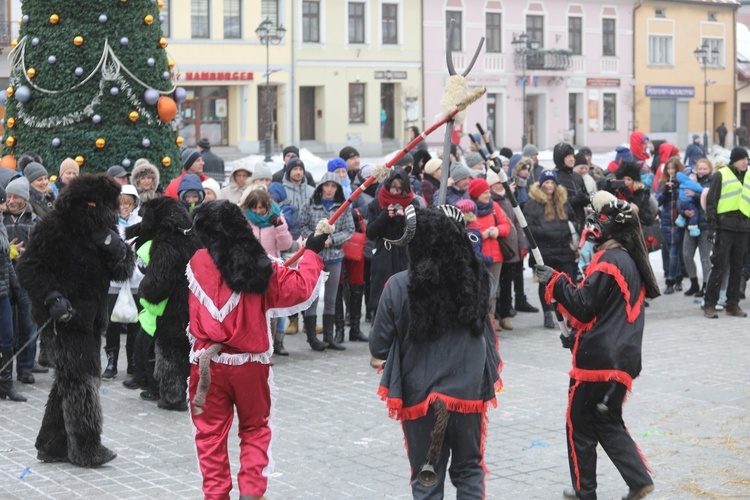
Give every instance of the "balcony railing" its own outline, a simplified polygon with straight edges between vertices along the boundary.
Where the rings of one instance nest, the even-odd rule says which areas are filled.
[[[499,53],[489,53],[484,55],[484,68],[485,72],[504,72],[504,62],[505,54]]]
[[[516,70],[522,70],[524,66],[524,57],[526,70],[539,70],[566,71],[570,70],[572,52],[567,50],[530,50],[526,52],[518,52],[514,54],[514,63]]]

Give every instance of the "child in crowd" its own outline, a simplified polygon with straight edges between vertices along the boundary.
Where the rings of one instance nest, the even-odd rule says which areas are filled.
[[[466,228],[474,250],[477,255],[486,266],[492,265],[494,261],[492,257],[485,255],[482,251],[482,240],[481,227],[477,221],[477,208],[475,202],[471,200],[459,200],[457,203],[457,207],[463,214],[466,225]]]
[[[693,196],[696,194],[700,195],[703,191],[703,187],[697,182],[697,177],[695,173],[686,174],[679,171],[676,175],[679,185],[678,209],[680,214],[675,221],[676,226],[683,228],[687,226],[690,236],[695,237],[699,236],[701,232],[698,226],[700,212],[697,208]],[[683,214],[686,211],[693,211],[692,217],[687,221]],[[687,193],[692,191],[692,195]]]

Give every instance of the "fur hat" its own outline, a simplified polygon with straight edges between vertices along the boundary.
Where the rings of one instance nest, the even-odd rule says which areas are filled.
[[[28,202],[30,194],[29,190],[30,188],[28,179],[24,177],[19,177],[14,179],[9,183],[5,189],[7,194],[12,194],[18,196]]]
[[[739,160],[744,159],[749,157],[748,152],[744,147],[738,146],[732,149],[730,155],[730,163],[734,163]]]
[[[62,178],[66,172],[71,171],[75,171],[77,174],[80,173],[80,167],[74,159],[70,158],[66,158],[60,164],[58,176]]]
[[[557,186],[558,182],[558,178],[557,174],[554,170],[549,169],[541,171],[539,177],[538,183],[540,187],[545,181],[550,180],[554,181]]]
[[[188,171],[197,159],[201,157],[200,153],[194,149],[186,148],[181,154],[181,159],[183,166],[183,171]]]
[[[640,182],[641,178],[641,171],[637,164],[633,161],[624,161],[615,172],[615,177],[620,180],[626,177],[630,177],[634,181]]]
[[[160,175],[159,170],[145,159],[139,159],[132,171],[130,181],[139,191],[143,203],[157,197],[157,190],[160,180]],[[138,184],[140,180],[147,177],[153,178],[153,184],[150,190],[144,190],[138,187]]]
[[[41,164],[34,162],[29,162],[25,167],[23,171],[24,175],[30,183],[43,176],[48,176],[48,172],[46,170]]]
[[[490,190],[490,184],[486,180],[479,178],[470,180],[468,191],[471,198],[475,200],[483,193]]]
[[[442,168],[443,161],[438,158],[432,158],[424,165],[424,171],[426,174],[433,175],[437,170]]]

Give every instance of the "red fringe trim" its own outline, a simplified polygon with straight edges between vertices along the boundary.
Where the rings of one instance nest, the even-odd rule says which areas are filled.
[[[633,442],[635,446],[644,465],[649,473],[652,473],[652,470],[649,465],[642,451],[634,439]],[[625,429],[629,436],[631,434],[625,425]],[[631,439],[632,441],[632,437],[631,435]]]
[[[557,303],[555,307],[564,316],[570,320],[571,326],[577,329],[581,332],[589,331],[593,327],[596,322],[596,316],[590,321],[586,323],[583,323],[577,319],[561,304]]]
[[[482,417],[481,421],[480,442],[480,453],[481,459],[480,464],[484,473],[483,482],[482,498],[485,499],[486,497],[486,481],[489,474],[484,458],[485,452],[485,448],[487,433],[487,429],[489,418],[486,412]]]
[[[579,467],[577,455],[575,449],[575,445],[573,437],[573,427],[572,420],[570,416],[574,393],[577,387],[580,385],[581,381],[576,381],[569,391],[568,407],[566,416],[568,431],[568,437],[572,462],[573,464],[574,472],[576,483],[575,490],[579,492],[581,488]]]
[[[402,399],[398,398],[387,398],[387,388],[381,386],[378,390],[379,395],[385,400],[389,413],[389,417],[399,420],[414,420],[425,416],[432,402],[438,398],[445,402],[447,410],[460,413],[485,413],[490,406],[496,408],[498,403],[495,397],[488,401],[476,400],[462,400],[438,393],[431,393],[419,404],[404,408]],[[382,397],[385,392],[386,397]]]
[[[636,304],[631,306],[631,292],[626,281],[619,268],[612,264],[607,262],[601,263],[597,261],[590,264],[587,269],[587,276],[595,272],[602,272],[613,277],[618,285],[624,297],[628,323],[633,323],[637,318],[640,313],[645,296],[645,285],[642,286]]]
[[[633,380],[631,376],[625,372],[620,370],[591,370],[574,367],[569,373],[570,377],[578,382],[604,382],[615,381],[624,385],[625,385],[628,391],[632,391],[632,384]]]
[[[551,280],[547,284],[545,288],[545,292],[544,299],[547,304],[549,304],[554,300],[553,296],[555,284],[556,284],[557,280],[564,276],[568,279],[568,282],[572,283],[570,277],[558,271],[553,270],[553,276]]]

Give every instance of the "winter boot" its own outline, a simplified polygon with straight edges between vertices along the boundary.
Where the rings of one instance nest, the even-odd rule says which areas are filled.
[[[106,349],[107,361],[106,368],[101,377],[103,381],[110,381],[114,379],[117,374],[117,366],[119,350],[111,349]]]
[[[284,332],[285,334],[289,335],[293,335],[298,333],[299,329],[299,316],[300,315],[296,314],[288,317],[289,323]]]
[[[0,398],[20,402],[26,402],[27,398],[17,392],[13,386],[13,351],[2,351],[0,354],[0,369],[7,364],[8,366],[4,368],[0,374]]]
[[[697,278],[690,278],[691,284],[687,291],[683,292],[685,296],[692,296],[699,292],[701,290],[700,289]]]
[[[701,289],[697,292],[696,292],[694,296],[700,298],[704,297],[707,283],[705,282],[703,282]]]
[[[677,292],[681,292],[683,291],[682,282],[682,276],[681,276],[676,280],[675,281],[675,291]]]
[[[555,328],[555,321],[553,317],[553,311],[544,311],[544,328],[553,329]]]
[[[334,350],[342,351],[346,349],[345,347],[337,343],[334,338],[334,331],[335,315],[325,314],[323,316],[323,331],[324,341],[326,348]]]
[[[539,312],[539,309],[531,305],[525,297],[520,299],[516,296],[516,305],[515,310],[519,312],[524,312],[535,313]]]
[[[285,336],[285,332],[280,332],[276,331],[278,332],[274,332],[274,354],[282,356],[289,356],[289,352],[285,350],[283,342]]]
[[[360,328],[362,304],[362,300],[364,292],[364,284],[360,285],[350,285],[350,296],[349,307],[351,322],[349,334],[349,340],[352,341],[368,342],[368,337],[362,332]]]
[[[667,287],[664,291],[664,294],[673,294],[675,291],[674,287],[675,281],[667,278],[666,283]]]
[[[304,316],[304,322],[307,340],[311,348],[315,351],[324,351],[327,345],[317,339],[316,328],[317,316]]]
[[[337,343],[343,343],[344,340],[345,330],[344,301],[344,286],[340,283],[338,286],[335,307],[335,332],[334,341]],[[324,332],[325,330],[325,324],[324,326]]]

